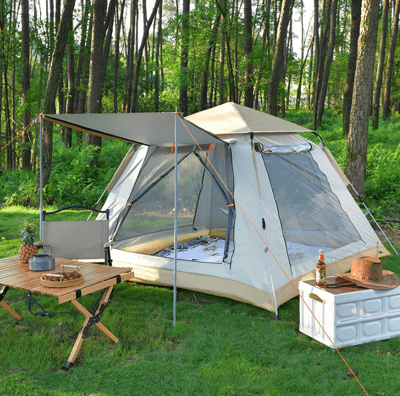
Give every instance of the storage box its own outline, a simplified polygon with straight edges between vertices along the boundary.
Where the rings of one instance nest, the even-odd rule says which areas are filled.
[[[299,281],[299,291],[304,300],[300,299],[300,331],[305,334],[334,349],[334,345],[338,348],[350,345],[354,345],[391,338],[400,335],[400,287],[389,290],[377,290],[346,286],[338,289],[318,288],[315,280]],[[305,302],[312,311],[328,335],[326,335],[309,310],[305,305]],[[336,277],[328,277],[328,283],[333,283]]]

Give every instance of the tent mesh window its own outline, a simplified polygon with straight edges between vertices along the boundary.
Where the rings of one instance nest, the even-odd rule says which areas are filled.
[[[291,265],[296,265],[318,255],[318,250],[322,249],[327,252],[361,240],[361,237],[347,215],[342,208],[337,197],[332,191],[326,177],[321,171],[309,152],[282,155],[272,154],[262,154],[263,158],[270,180],[281,222],[284,236]]]
[[[210,152],[208,146],[202,148],[203,154],[199,149],[192,146],[180,146],[178,150],[178,213],[178,235],[181,241],[187,242],[201,235],[208,236],[217,236],[222,242],[222,251],[225,261],[230,258],[233,247],[233,224],[234,210],[228,206],[232,200],[216,173],[220,174],[226,185],[233,189],[233,175],[230,150],[226,145],[215,145]],[[174,196],[175,174],[174,170],[175,156],[170,147],[160,147],[152,146],[149,150],[145,161],[128,201],[129,204],[117,227],[115,241],[120,242],[139,253],[155,253],[161,249],[166,249],[172,247],[164,245],[170,243],[174,228]],[[203,153],[209,157],[215,167],[216,171],[209,165]],[[194,260],[203,261],[212,260],[206,255]]]

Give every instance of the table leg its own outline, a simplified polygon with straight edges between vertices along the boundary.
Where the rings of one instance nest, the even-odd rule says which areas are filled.
[[[4,286],[1,291],[0,294],[0,306],[1,306],[11,314],[15,319],[20,320],[22,319],[22,317],[10,307],[7,303],[3,301],[3,299],[9,288],[6,286]]]
[[[117,344],[119,342],[118,338],[102,324],[100,322],[101,316],[105,308],[109,298],[113,289],[113,286],[109,286],[111,287],[106,288],[100,301],[97,309],[94,315],[93,315],[75,299],[70,301],[71,303],[85,318],[82,328],[75,342],[74,346],[66,363],[63,367],[63,369],[68,370],[74,363],[76,359],[83,342],[87,336],[89,328],[94,324],[97,328],[113,341]]]

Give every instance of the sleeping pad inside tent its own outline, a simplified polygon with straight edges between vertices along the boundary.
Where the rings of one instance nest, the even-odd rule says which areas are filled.
[[[112,254],[114,265],[133,267],[136,281],[164,285],[173,285],[174,253],[174,156],[177,148],[178,201],[177,214],[178,219],[177,286],[247,302],[274,312],[281,305],[298,294],[292,284],[297,285],[300,280],[315,278],[315,267],[320,249],[324,250],[328,276],[349,270],[353,258],[365,255],[385,255],[389,254],[354,200],[323,149],[298,133],[311,131],[295,124],[234,103],[226,104],[194,114],[182,120],[208,133],[198,145],[189,138],[174,147],[173,142],[161,137],[167,125],[157,125],[157,131],[151,121],[154,115],[148,114],[150,128],[146,131],[153,141],[130,150],[108,186],[109,195],[102,209],[110,209],[110,240],[113,245]],[[130,114],[134,125],[136,114]],[[219,139],[210,142],[212,135]]]

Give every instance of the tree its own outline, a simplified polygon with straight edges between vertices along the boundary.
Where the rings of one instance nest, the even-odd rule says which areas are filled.
[[[382,16],[381,25],[381,31],[380,48],[378,66],[376,74],[375,90],[374,94],[373,113],[373,125],[374,129],[377,129],[379,124],[379,113],[381,93],[383,77],[384,62],[385,58],[386,43],[388,23],[389,4],[389,0],[384,0]]]
[[[350,118],[350,124],[347,153],[347,167],[346,172],[349,179],[359,194],[363,195],[366,169],[367,157],[368,127],[371,106],[372,86],[377,38],[379,15],[379,2],[367,0],[363,0],[361,15],[360,33],[358,47],[357,62],[354,82],[353,95]]]
[[[317,105],[317,109],[316,125],[314,125],[314,129],[322,125],[322,118],[325,106],[325,101],[326,97],[331,66],[332,62],[335,43],[336,23],[336,15],[338,0],[333,0],[332,2],[330,14],[331,14],[330,23],[329,30],[330,28],[329,43],[327,53],[327,57],[325,67],[323,70],[322,77],[321,81],[319,85],[319,91]],[[321,69],[322,72],[322,66]]]
[[[390,45],[386,71],[385,90],[382,115],[382,118],[385,119],[389,116],[390,111],[391,91],[391,86],[393,70],[394,59],[398,28],[399,22],[400,0],[397,0],[396,3],[394,15]]]
[[[188,84],[188,62],[189,40],[189,24],[190,0],[183,0],[182,21],[182,38],[181,55],[180,78],[180,88],[179,107],[180,111],[184,116],[188,116],[188,90],[187,92]]]
[[[271,76],[269,81],[268,94],[268,113],[276,116],[278,111],[278,94],[282,73],[282,68],[284,53],[284,48],[286,40],[287,30],[290,18],[292,1],[290,0],[282,0],[282,4],[281,13],[278,26],[278,29],[273,61]]]
[[[245,98],[244,102],[245,106],[253,108],[253,66],[252,61],[250,57],[252,52],[253,47],[252,26],[252,4],[251,0],[244,0],[244,45],[245,67]]]
[[[111,40],[111,36],[116,0],[111,0],[107,14],[107,0],[93,0],[93,6],[91,51],[90,64],[88,98],[88,113],[101,113],[102,90],[104,82],[107,62]],[[99,148],[96,155],[91,162],[91,166],[97,166],[98,162],[98,155],[100,154],[101,142],[101,137],[87,133],[86,138],[86,145],[92,145]]]
[[[161,62],[162,42],[162,0],[159,7],[158,26],[156,44],[155,65],[156,69],[155,74],[155,109],[154,107],[155,112],[159,112],[160,98],[160,69],[162,61]]]
[[[346,80],[343,104],[343,135],[346,136],[348,135],[350,123],[350,115],[354,82],[355,68],[356,70],[357,54],[358,40],[360,28],[361,14],[361,10],[362,0],[352,0],[351,5],[351,29],[350,44],[348,62],[347,76]]]
[[[216,42],[219,24],[221,16],[221,12],[218,12],[215,20],[213,25],[211,35],[207,45],[206,53],[205,58],[203,69],[202,80],[200,89],[199,106],[199,111],[203,111],[206,107],[207,101],[207,89],[209,77],[209,64],[213,49],[215,49]]]
[[[115,41],[115,52],[114,75],[114,113],[118,113],[117,95],[118,97],[118,73],[120,57],[119,45],[120,41],[120,36],[121,26],[124,14],[125,0],[122,0],[120,15],[119,19],[118,17],[117,25]]]
[[[65,0],[60,22],[55,41],[54,48],[51,60],[49,75],[47,81],[44,97],[43,109],[45,114],[52,114],[56,112],[55,105],[55,100],[59,81],[62,69],[62,64],[65,52],[68,36],[69,29],[72,19],[75,4],[75,0]],[[51,170],[53,139],[53,123],[49,122],[43,122],[43,185],[48,184]]]
[[[158,7],[160,6],[161,0],[156,0],[155,4],[149,19],[144,30],[141,45],[137,51],[136,58],[136,62],[133,81],[132,92],[132,104],[131,111],[134,113],[137,105],[138,88],[139,78],[139,74],[141,63],[144,48],[146,44],[150,29],[156,14]]]
[[[27,128],[31,121],[29,93],[30,87],[30,64],[29,59],[30,53],[29,48],[30,44],[29,35],[29,0],[22,0],[21,5],[21,50],[22,72],[21,80],[23,109],[23,115],[24,141],[22,151],[22,167],[29,169],[31,168],[31,142],[32,138],[30,132]]]

